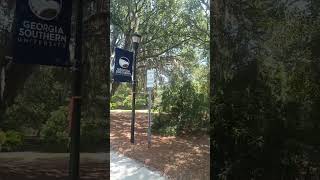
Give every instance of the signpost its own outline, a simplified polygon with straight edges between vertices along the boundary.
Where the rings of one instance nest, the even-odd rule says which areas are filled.
[[[82,57],[82,37],[83,29],[82,25],[83,21],[83,0],[77,0],[77,18],[76,23],[75,52],[74,77],[72,91],[72,97],[71,101],[72,105],[71,114],[71,133],[70,131],[71,136],[69,164],[69,174],[70,180],[79,180],[79,176],[80,154],[80,125],[81,117],[82,91],[81,93],[82,87],[82,70],[83,66]]]
[[[148,148],[150,148],[151,144],[151,126],[152,118],[151,114],[152,102],[151,96],[153,87],[154,87],[154,80],[155,70],[153,69],[149,70],[147,70],[147,83],[148,99]]]
[[[69,44],[70,40],[71,28],[72,1],[66,0],[22,0],[16,3],[16,8],[14,30],[13,57],[13,62],[17,63],[28,64],[52,65],[55,66],[71,66],[70,59]]]

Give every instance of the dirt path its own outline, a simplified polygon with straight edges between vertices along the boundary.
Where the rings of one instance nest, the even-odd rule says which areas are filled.
[[[68,169],[69,155],[64,153],[41,153],[23,152],[18,153],[0,153],[0,180],[68,180]],[[108,161],[109,155],[105,153],[85,153],[81,154],[80,167],[80,180],[102,180],[109,179],[109,165]]]
[[[131,112],[112,112],[111,114],[111,129],[110,140],[112,149],[129,157],[139,161],[156,170],[161,172],[165,175],[175,179],[182,179],[186,180],[190,179],[195,180],[199,179],[204,180],[209,179],[209,164],[210,166],[209,157],[209,137],[196,137],[180,138],[172,137],[152,136],[152,147],[148,150],[147,143],[147,114],[140,112],[136,114],[136,123],[135,140],[136,144],[132,145],[130,142],[130,130]]]

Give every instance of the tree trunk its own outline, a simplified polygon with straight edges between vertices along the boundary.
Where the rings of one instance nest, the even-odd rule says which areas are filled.
[[[5,68],[5,72],[0,74],[0,79],[4,79],[4,82],[1,83],[2,92],[4,97],[0,99],[0,120],[6,110],[6,108],[12,104],[19,91],[22,89],[26,81],[35,70],[39,69],[39,66],[35,65],[30,65],[14,64],[7,60],[5,56],[12,56],[12,33],[8,31],[8,32],[1,31],[0,37],[5,40],[1,42],[0,47],[1,48],[0,55],[0,65]],[[9,13],[13,13],[15,6],[15,0],[11,1],[7,1],[8,5]],[[10,14],[7,15],[10,16]]]
[[[221,80],[219,74],[221,74],[222,69],[218,67],[221,60],[219,48],[223,48],[221,44],[223,39],[223,16],[225,7],[221,0],[210,0],[210,21],[211,19],[210,28],[210,35],[211,43],[210,52],[211,50],[210,57],[210,97],[215,97],[219,83],[221,86]],[[225,156],[222,148],[225,140],[223,129],[220,125],[219,121],[222,120],[217,117],[212,117],[210,122],[211,126],[211,140],[211,144],[213,148],[213,153],[210,154],[211,165],[213,170],[211,174],[212,179],[219,179],[219,174],[221,174],[224,167]],[[214,115],[214,107],[210,107],[211,115]],[[215,144],[213,144],[213,140],[216,140]],[[212,121],[214,118],[217,122]],[[210,105],[213,103],[211,101]]]

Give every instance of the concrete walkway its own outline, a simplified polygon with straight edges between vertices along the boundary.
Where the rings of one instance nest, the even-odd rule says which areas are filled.
[[[110,151],[110,179],[113,180],[166,180],[166,178],[162,176],[157,172],[154,172],[143,166],[143,164],[137,162],[114,151]]]

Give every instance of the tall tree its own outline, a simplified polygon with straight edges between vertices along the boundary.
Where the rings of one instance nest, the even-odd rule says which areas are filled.
[[[118,46],[127,49],[131,49],[131,36],[133,32],[139,32],[142,36],[142,40],[138,57],[137,67],[138,71],[138,81],[144,85],[146,69],[152,68],[156,68],[158,72],[165,72],[166,67],[169,63],[174,64],[174,61],[180,61],[179,56],[184,45],[193,43],[194,46],[208,46],[209,40],[208,28],[209,22],[208,10],[202,10],[207,8],[207,1],[182,1],[142,0],[134,0],[132,1],[117,1],[112,3],[111,8],[111,31],[112,35],[111,44],[111,49]],[[115,83],[112,86],[111,94],[115,93],[116,89],[119,84]],[[158,74],[159,77],[161,73]]]
[[[222,176],[228,179],[277,179],[281,178],[288,179],[302,176],[301,169],[306,168],[301,166],[293,157],[298,157],[299,161],[306,161],[310,163],[309,169],[313,166],[312,154],[317,143],[313,138],[317,133],[311,129],[317,127],[314,121],[319,116],[312,109],[316,109],[319,89],[318,82],[314,77],[317,73],[318,62],[312,61],[312,57],[317,57],[311,50],[319,24],[317,18],[311,17],[311,1],[243,1],[239,2],[214,0],[212,5],[213,37],[211,72],[211,89],[212,93],[211,106],[211,116],[213,136],[212,140],[214,169],[214,177]],[[301,139],[309,139],[303,143]]]

